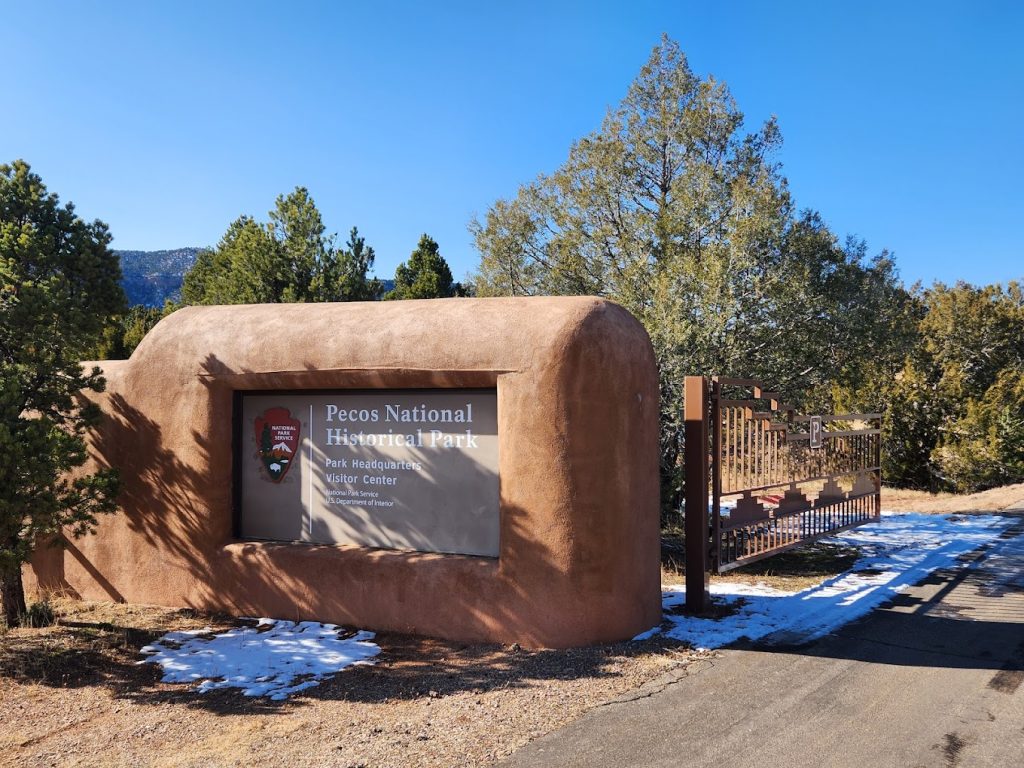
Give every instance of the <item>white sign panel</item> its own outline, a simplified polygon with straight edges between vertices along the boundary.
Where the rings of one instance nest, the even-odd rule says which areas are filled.
[[[497,557],[499,521],[497,401],[495,390],[376,390],[332,393],[241,394],[240,423],[236,425],[241,536],[248,538],[358,545]]]

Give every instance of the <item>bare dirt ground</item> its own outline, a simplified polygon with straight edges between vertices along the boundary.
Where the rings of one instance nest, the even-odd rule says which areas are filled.
[[[685,675],[687,664],[699,656],[680,644],[663,638],[569,651],[527,651],[512,647],[468,645],[382,633],[376,638],[383,649],[375,665],[351,668],[284,702],[244,697],[232,689],[200,695],[183,685],[161,683],[159,667],[139,664],[139,648],[168,631],[203,627],[228,628],[234,619],[163,608],[57,600],[58,624],[44,629],[0,630],[0,765],[37,766],[365,766],[485,766],[530,741],[614,699],[643,697]],[[722,578],[765,582],[783,589],[798,589],[849,568],[857,553],[826,542],[743,568]],[[965,497],[884,489],[883,509],[940,513],[997,512],[1024,500],[1024,483]],[[669,562],[664,573],[667,584],[682,581]]]
[[[376,638],[383,649],[376,665],[351,668],[284,702],[245,697],[231,689],[200,695],[183,685],[161,683],[159,667],[139,664],[139,648],[169,630],[232,626],[232,618],[150,607],[57,600],[60,624],[42,629],[16,629],[0,635],[0,765],[37,766],[373,766],[473,766],[490,764],[527,742],[574,719],[587,710],[618,697],[646,694],[677,676],[696,655],[675,641],[662,639],[568,651],[527,651],[512,647],[467,645],[382,633]]]

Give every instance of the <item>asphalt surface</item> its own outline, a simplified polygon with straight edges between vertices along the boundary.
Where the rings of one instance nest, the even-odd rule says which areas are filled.
[[[865,617],[810,645],[794,646],[791,638],[775,637],[753,648],[725,650],[716,658],[696,663],[650,696],[601,706],[581,719],[524,747],[503,764],[507,768],[635,766],[749,768],[852,766],[913,768],[939,766],[1024,768],[1024,522],[1024,517],[991,546],[970,554],[974,567],[934,572],[928,579]]]

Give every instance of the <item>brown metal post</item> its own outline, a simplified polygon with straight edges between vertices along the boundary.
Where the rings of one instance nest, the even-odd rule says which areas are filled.
[[[880,517],[881,505],[881,487],[882,481],[881,458],[881,453],[882,433],[884,413],[878,417],[879,434],[874,435],[875,442],[874,461],[874,466],[877,467],[876,482],[876,491],[874,499],[874,504],[873,517]]]
[[[693,613],[703,613],[708,609],[710,601],[709,590],[708,538],[709,532],[708,509],[708,383],[706,377],[689,375],[685,380],[684,396],[685,480],[685,510],[686,561],[685,572],[686,594],[686,609]]]
[[[708,570],[721,574],[721,508],[722,482],[721,463],[722,449],[721,386],[717,376],[710,382],[711,400],[710,414],[711,424],[711,498],[710,511],[711,517],[712,547],[709,557]]]

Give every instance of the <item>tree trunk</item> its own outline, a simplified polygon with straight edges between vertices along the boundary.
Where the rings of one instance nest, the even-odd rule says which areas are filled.
[[[21,564],[17,563],[0,569],[0,604],[2,608],[4,618],[8,627],[15,627],[20,625],[23,617],[27,612],[23,586]]]

